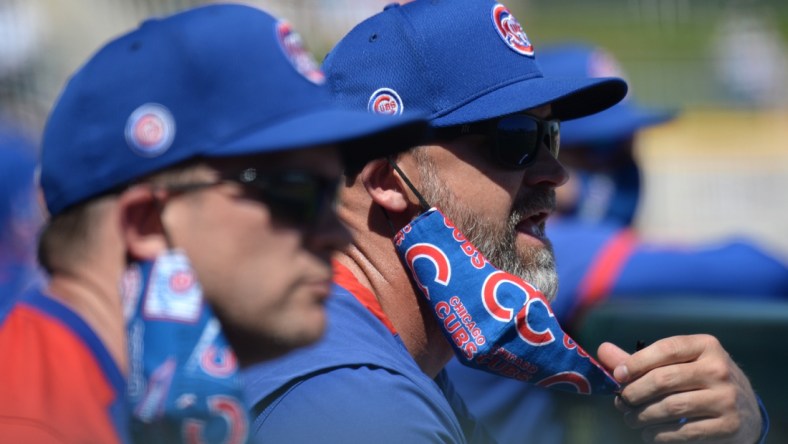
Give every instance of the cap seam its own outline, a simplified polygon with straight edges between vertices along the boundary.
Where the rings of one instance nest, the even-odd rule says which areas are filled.
[[[457,103],[451,107],[444,109],[433,114],[428,117],[431,120],[443,117],[460,108],[478,99],[502,88],[525,80],[529,80],[535,78],[542,78],[538,73],[534,73],[534,75],[526,75],[512,79],[507,82],[502,82],[487,88],[475,94],[468,97],[464,100]]]
[[[396,12],[401,15],[403,23],[411,29],[407,32],[402,28],[402,35],[407,39],[406,42],[412,53],[417,55],[415,58],[421,69],[415,71],[418,73],[429,73],[430,75],[426,76],[420,75],[428,86],[427,91],[430,91],[430,103],[436,104],[441,102],[441,95],[438,93],[436,85],[433,79],[440,77],[435,75],[433,66],[424,60],[424,51],[419,50],[419,48],[425,48],[429,43],[424,41],[420,32],[413,24],[409,17],[405,13],[407,6],[395,8]],[[415,39],[419,39],[419,44],[416,45]]]
[[[303,111],[313,109],[315,106],[309,106],[296,109],[284,114],[268,119],[253,123],[244,128],[234,132],[219,140],[217,142],[213,148],[216,149],[220,149],[225,147],[258,131],[258,130],[277,125],[281,123],[289,120],[294,116],[300,116],[306,114],[310,114]]]

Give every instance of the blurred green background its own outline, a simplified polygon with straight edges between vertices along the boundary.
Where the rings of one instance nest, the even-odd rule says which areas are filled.
[[[702,106],[709,107],[786,105],[788,41],[788,2],[777,0],[604,0],[593,1],[541,0],[520,3],[516,6],[523,16],[528,30],[539,43],[571,39],[587,40],[603,46],[616,55],[627,72],[630,81],[639,98],[647,103],[673,107]],[[762,85],[736,85],[732,75],[744,81],[749,76]]]
[[[604,46],[617,56],[639,98],[649,104],[676,107],[713,107],[786,108],[788,99],[788,2],[780,0],[513,0],[506,3],[519,19],[538,51],[540,45],[567,40],[586,40]],[[32,39],[27,66],[40,68],[28,82],[32,94],[40,94],[43,108],[51,102],[67,74],[108,38],[130,28],[146,17],[210,2],[203,0],[4,0],[0,4],[0,47],[25,46]],[[381,9],[388,1],[376,0],[253,0],[244,2],[263,7],[291,21],[301,32],[315,54],[321,58],[340,37],[356,23]],[[11,92],[6,75],[3,89],[6,96]]]

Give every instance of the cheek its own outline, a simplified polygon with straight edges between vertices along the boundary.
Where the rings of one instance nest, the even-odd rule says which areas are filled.
[[[516,195],[519,189],[519,181],[499,182],[492,181],[489,177],[476,171],[475,174],[468,174],[457,176],[466,180],[454,182],[452,189],[456,200],[481,218],[499,222],[509,215]]]
[[[442,165],[438,172],[439,182],[445,185],[467,207],[477,213],[497,219],[510,212],[515,197],[522,187],[523,173],[519,171],[504,171],[491,164],[484,154],[477,149],[469,149],[457,154],[455,158],[451,153],[447,153],[447,160]]]
[[[237,243],[233,248],[224,248],[217,254],[212,257],[212,268],[208,270],[203,280],[207,298],[223,315],[234,323],[254,329],[271,313],[281,312],[288,302],[288,296],[298,284],[300,267],[293,253],[298,240],[286,237],[268,238],[263,235]]]
[[[214,259],[216,269],[223,270],[224,278],[234,286],[245,288],[258,288],[263,285],[268,288],[288,285],[297,273],[302,240],[298,233],[292,232],[273,231],[267,228],[248,231],[244,234],[239,230],[228,232],[222,246],[218,248]]]
[[[214,217],[206,217],[205,213],[195,216],[194,222],[181,233],[180,239],[195,268],[209,300],[219,305],[225,304],[250,306],[264,303],[256,294],[278,294],[277,289],[290,284],[302,238],[295,230],[277,230],[271,226],[270,221],[259,211],[234,208],[232,212],[216,211]]]
[[[325,315],[323,305],[317,304],[309,288],[304,288],[304,281],[316,267],[314,261],[300,252],[300,240],[291,235],[280,235],[269,239],[262,251],[250,250],[242,255],[245,259],[238,260],[220,282],[213,282],[220,286],[210,301],[222,315],[223,320],[237,326],[243,331],[257,338],[258,343],[263,344],[272,337],[280,341],[312,342],[318,338],[324,327]],[[304,335],[304,340],[296,339]]]

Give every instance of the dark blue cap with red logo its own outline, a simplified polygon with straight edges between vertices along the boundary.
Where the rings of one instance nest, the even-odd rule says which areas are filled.
[[[339,144],[347,160],[358,162],[399,151],[418,141],[427,125],[420,119],[375,116],[362,110],[342,109],[331,97],[322,72],[289,25],[256,8],[241,5],[221,4],[196,8],[161,19],[150,20],[104,46],[73,75],[50,114],[43,138],[41,182],[49,212],[54,216],[70,206],[128,184],[147,175],[193,158],[249,155],[329,144]]]
[[[561,138],[562,149],[581,145],[603,149],[613,149],[616,145],[607,143],[631,137],[641,129],[667,122],[676,116],[676,110],[648,108],[637,102],[630,89],[628,96],[623,100],[610,108],[594,115],[572,121],[562,125]],[[602,49],[588,44],[576,42],[567,42],[548,46],[541,49],[539,62],[546,76],[576,76],[592,78],[612,76],[623,77],[623,72],[617,60],[608,52]]]
[[[357,26],[330,52],[323,66],[330,86],[338,100],[351,106],[383,114],[426,114],[432,126],[449,126],[494,118],[551,103],[554,116],[564,121],[598,112],[615,104],[625,96],[627,88],[624,81],[616,78],[592,79],[585,77],[544,77],[538,63],[538,50],[528,37],[523,27],[506,6],[490,0],[430,0],[390,6]]]

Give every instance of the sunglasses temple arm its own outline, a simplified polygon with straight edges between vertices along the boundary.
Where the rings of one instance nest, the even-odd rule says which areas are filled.
[[[387,160],[394,170],[399,174],[406,184],[415,195],[419,201],[422,211],[428,211],[431,207],[421,194],[415,187],[409,179],[405,174],[394,161],[391,156],[387,156]]]

